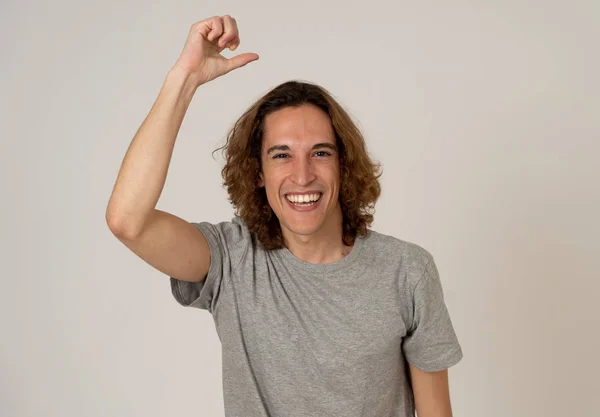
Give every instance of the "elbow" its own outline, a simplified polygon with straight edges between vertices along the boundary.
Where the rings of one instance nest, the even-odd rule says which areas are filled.
[[[117,210],[109,204],[106,211],[105,216],[105,220],[108,227],[111,232],[114,235],[119,238],[125,238],[129,239],[134,236],[134,232],[123,215],[117,214]]]
[[[117,217],[113,215],[107,214],[106,217],[106,222],[110,231],[117,237],[123,237],[126,235],[125,222]]]

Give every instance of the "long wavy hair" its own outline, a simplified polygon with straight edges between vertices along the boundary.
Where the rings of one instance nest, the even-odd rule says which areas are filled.
[[[368,154],[363,136],[349,115],[327,90],[317,84],[292,80],[275,87],[247,109],[243,115],[237,120],[227,135],[226,144],[214,151],[222,150],[225,157],[226,163],[221,172],[224,184],[229,195],[229,200],[235,209],[235,213],[257,237],[261,245],[268,251],[285,247],[279,221],[268,202],[265,188],[257,185],[261,168],[261,157],[265,119],[267,115],[286,107],[297,107],[307,104],[311,104],[321,109],[329,116],[335,133],[340,165],[340,188],[339,197],[343,218],[343,243],[352,246],[357,235],[365,236],[373,220],[374,206],[381,193],[379,178],[382,174],[381,165],[371,160]]]

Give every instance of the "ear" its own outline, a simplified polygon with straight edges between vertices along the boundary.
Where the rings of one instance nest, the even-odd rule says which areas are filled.
[[[259,179],[258,177],[257,184],[258,188],[261,188],[265,186],[264,182],[264,178],[262,173],[261,171],[258,175]]]

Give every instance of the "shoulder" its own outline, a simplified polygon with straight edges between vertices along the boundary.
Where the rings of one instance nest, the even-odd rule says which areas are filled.
[[[228,258],[233,264],[237,264],[246,253],[253,243],[253,235],[245,223],[238,217],[234,217],[230,220],[216,223],[205,222],[193,223],[204,235],[208,241],[211,252],[218,253],[223,258]]]
[[[414,285],[424,274],[429,265],[434,261],[432,253],[420,244],[377,231],[370,229],[365,243],[366,251],[377,263],[392,264],[395,270],[406,280],[409,285]]]
[[[416,266],[425,266],[434,259],[430,251],[419,244],[415,242],[404,240],[394,236],[370,229],[368,233],[367,246],[371,251],[378,253],[382,256],[388,257],[390,256],[399,257],[404,261]]]
[[[203,232],[207,233],[213,237],[218,239],[224,244],[238,244],[244,242],[251,241],[252,235],[245,223],[239,217],[234,217],[229,221],[223,221],[216,223],[205,222],[195,223],[196,226]]]

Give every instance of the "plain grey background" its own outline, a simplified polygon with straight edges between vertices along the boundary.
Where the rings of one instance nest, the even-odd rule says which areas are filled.
[[[220,344],[209,312],[180,307],[171,296],[168,277],[150,267],[118,241],[107,228],[104,215],[116,176],[130,141],[150,109],[169,70],[179,56],[192,23],[216,15],[230,14],[238,20],[242,42],[236,53],[257,52],[261,59],[199,88],[181,127],[163,195],[157,207],[191,221],[229,221],[234,214],[220,180],[221,157],[210,152],[222,144],[230,126],[252,102],[281,82],[295,78],[319,83],[329,90],[353,116],[364,133],[373,158],[383,163],[383,193],[376,207],[374,229],[424,246],[435,256],[446,294],[446,301],[466,357],[450,371],[452,404],[456,417],[600,416],[599,393],[600,192],[599,173],[600,61],[598,51],[600,4],[595,1],[395,2],[391,1],[235,1],[226,2],[78,2],[4,1],[1,6],[1,72],[2,284],[0,303],[0,416],[223,416]]]

